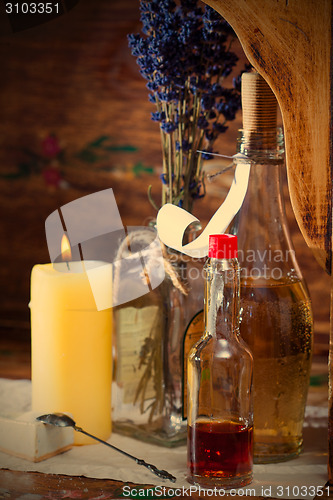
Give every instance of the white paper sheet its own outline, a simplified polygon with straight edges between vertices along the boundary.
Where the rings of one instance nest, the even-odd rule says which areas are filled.
[[[186,479],[186,446],[171,449],[163,448],[114,434],[109,439],[110,443],[171,473],[177,477],[177,483],[159,479],[143,467],[118,453],[100,444],[74,447],[69,451],[39,463],[32,463],[0,452],[0,468],[22,471],[35,471],[44,473],[61,474],[76,476],[84,476],[103,479],[110,479],[139,484],[151,484],[156,486],[173,488],[179,497],[183,487],[188,493],[191,486]],[[300,457],[284,463],[254,466],[254,481],[249,485],[240,489],[241,496],[262,496],[288,499],[292,498],[309,499],[315,497],[312,493],[316,488],[324,486],[327,480],[327,408],[311,406],[307,408],[304,430],[304,451]],[[26,411],[30,410],[31,382],[27,380],[14,380],[0,379],[0,404],[1,412]]]

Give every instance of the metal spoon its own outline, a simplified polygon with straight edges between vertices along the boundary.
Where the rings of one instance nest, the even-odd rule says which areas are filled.
[[[176,477],[164,470],[160,470],[155,466],[151,464],[145,462],[143,459],[139,459],[132,455],[98,438],[85,431],[80,427],[78,427],[73,419],[67,415],[62,413],[54,413],[50,414],[41,415],[35,419],[44,423],[61,427],[73,427],[74,430],[82,433],[113,449],[134,460],[139,465],[141,465],[147,468],[153,473],[159,477],[164,479],[168,479],[173,482],[176,482]]]

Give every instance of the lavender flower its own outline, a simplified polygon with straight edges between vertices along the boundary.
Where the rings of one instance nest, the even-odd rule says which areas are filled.
[[[218,136],[228,129],[227,122],[234,120],[240,105],[239,76],[234,77],[235,88],[223,87],[223,79],[233,71],[238,59],[236,55],[230,51],[230,39],[233,35],[233,31],[226,21],[214,10],[209,6],[202,7],[197,0],[140,0],[140,8],[143,34],[132,34],[128,36],[129,44],[133,54],[137,59],[141,74],[147,81],[147,87],[150,91],[149,100],[156,105],[156,112],[151,113],[152,120],[159,122],[161,131],[163,159],[162,190],[162,203],[171,202],[191,211],[193,200],[203,197],[205,193],[202,159],[212,159],[211,155],[197,153],[198,149],[212,152],[213,145]]]

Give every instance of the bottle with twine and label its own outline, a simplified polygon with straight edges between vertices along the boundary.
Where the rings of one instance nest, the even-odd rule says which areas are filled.
[[[203,307],[203,260],[189,257],[162,245],[165,279],[161,284],[144,295],[114,308],[115,338],[114,349],[115,355],[114,379],[112,384],[113,426],[115,431],[141,440],[169,447],[186,444],[186,412],[184,383],[185,359],[190,348],[203,332],[203,313],[198,313]],[[156,230],[152,227],[133,232],[124,244],[119,247],[119,259],[127,255],[129,249],[149,238],[152,231],[156,237]],[[157,265],[152,254],[145,259],[147,265]],[[198,228],[195,223],[190,230],[189,238],[194,237]],[[186,331],[191,332],[190,343],[184,341]],[[133,286],[129,280],[128,286]]]
[[[297,262],[288,227],[282,189],[282,177],[284,166],[284,140],[282,130],[277,127],[277,101],[269,86],[257,72],[242,74],[243,129],[239,131],[238,151],[246,156],[235,160],[237,166],[250,165],[250,175],[245,199],[229,230],[230,233],[238,235],[239,251],[239,260],[241,268],[241,311],[240,334],[252,351],[254,359],[254,458],[256,463],[276,462],[289,459],[299,454],[302,448],[302,428],[310,374],[313,339],[313,319],[308,291]]]

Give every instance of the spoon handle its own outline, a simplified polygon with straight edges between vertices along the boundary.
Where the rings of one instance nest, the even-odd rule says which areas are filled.
[[[176,482],[176,477],[169,473],[165,470],[158,469],[155,465],[147,463],[142,459],[140,459],[128,453],[109,443],[83,430],[82,428],[75,425],[74,427],[73,427],[75,431],[80,432],[97,441],[130,458],[134,460],[138,465],[142,465],[148,469],[157,476],[164,479],[168,479],[172,482]]]

